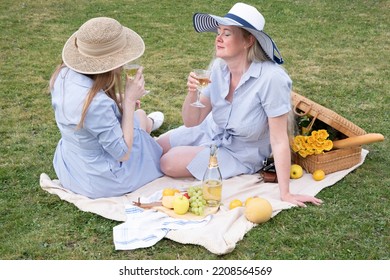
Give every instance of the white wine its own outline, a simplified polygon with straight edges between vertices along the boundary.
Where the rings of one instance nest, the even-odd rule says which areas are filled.
[[[192,106],[200,108],[204,108],[206,106],[205,105],[201,103],[200,98],[201,92],[203,88],[207,86],[210,82],[210,80],[209,78],[211,73],[209,70],[201,69],[194,69],[193,71],[195,75],[194,78],[198,80],[199,84],[197,86],[197,99],[195,102],[191,103],[191,107]]]
[[[135,76],[137,72],[140,67],[140,65],[136,64],[128,64],[130,65],[125,65],[124,70],[127,76],[129,76],[131,78],[135,77]]]
[[[210,145],[210,154],[209,163],[204,175],[202,184],[203,192],[203,198],[205,199],[208,206],[211,207],[219,206],[221,202],[222,194],[222,178],[221,173],[219,168],[216,154],[218,149],[216,145]]]
[[[206,76],[206,78],[201,77],[196,79],[199,81],[199,86],[202,87],[206,87],[208,85],[209,81],[209,80]]]
[[[221,202],[222,186],[222,182],[217,180],[208,180],[203,183],[203,197],[208,203],[209,204],[219,204],[220,200]]]

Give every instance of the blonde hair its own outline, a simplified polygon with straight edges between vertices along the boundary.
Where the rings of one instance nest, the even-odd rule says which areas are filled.
[[[256,38],[254,38],[255,40],[254,44],[252,44],[248,50],[247,59],[252,62],[271,61],[273,60],[269,58],[269,57],[264,51],[259,43]],[[295,116],[294,110],[291,109],[288,114],[288,117],[287,130],[290,139],[294,137],[297,133],[298,129],[296,122],[296,114]],[[246,30],[241,28],[243,35],[244,39],[248,41],[249,41],[250,36],[255,36],[250,33],[250,32]]]
[[[250,32],[244,29],[240,28],[242,31],[243,36],[245,40],[249,41],[250,37],[253,36],[255,40],[255,41],[249,48],[247,56],[248,61],[252,62],[271,61],[272,61],[266,54],[257,40]]]
[[[93,84],[91,88],[88,93],[83,106],[80,120],[77,126],[77,130],[78,129],[82,128],[89,107],[93,99],[101,89],[105,92],[107,96],[114,100],[118,106],[122,115],[122,109],[120,105],[120,102],[117,97],[115,92],[116,86],[121,84],[121,79],[120,75],[116,75],[113,69],[112,71],[107,72],[99,74],[90,74],[92,75],[83,74],[89,77],[93,80]],[[62,68],[66,67],[62,62],[55,70],[51,77],[49,84],[50,90],[53,89],[55,80],[56,80]]]

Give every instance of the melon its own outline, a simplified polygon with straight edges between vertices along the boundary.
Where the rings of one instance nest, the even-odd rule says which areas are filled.
[[[272,207],[268,200],[259,197],[255,197],[246,203],[245,208],[245,217],[251,222],[258,224],[266,222],[271,218],[272,214]]]

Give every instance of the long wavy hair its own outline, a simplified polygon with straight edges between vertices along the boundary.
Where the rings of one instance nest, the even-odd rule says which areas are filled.
[[[118,106],[122,115],[121,100],[121,93],[118,97],[116,94],[116,89],[120,88],[118,85],[122,84],[121,79],[121,75],[117,73],[118,71],[113,70],[111,71],[99,74],[92,74],[90,75],[84,74],[93,80],[93,84],[88,93],[83,106],[80,120],[77,126],[77,130],[78,129],[82,128],[89,107],[93,99],[101,89],[105,92],[107,96],[114,100]],[[62,68],[66,67],[64,63],[61,63],[56,69],[52,75],[49,84],[50,89],[53,89],[54,83],[60,72]]]

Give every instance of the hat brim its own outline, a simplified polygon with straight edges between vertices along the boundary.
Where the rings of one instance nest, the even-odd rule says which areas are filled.
[[[64,63],[70,68],[80,73],[87,74],[98,74],[108,72],[142,56],[145,50],[145,45],[143,39],[134,31],[126,27],[124,27],[126,38],[126,45],[119,51],[106,56],[100,57],[85,56],[78,51],[75,40],[77,32],[76,32],[68,39],[63,48],[62,57]]]
[[[275,43],[269,35],[262,31],[247,27],[240,23],[230,18],[222,17],[209,14],[200,13],[196,13],[193,17],[193,21],[194,29],[198,32],[217,32],[217,27],[220,25],[232,26],[236,26],[244,29],[251,33],[257,40],[268,57],[278,64],[282,64],[284,62],[282,57]]]

